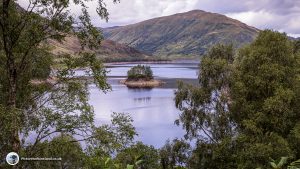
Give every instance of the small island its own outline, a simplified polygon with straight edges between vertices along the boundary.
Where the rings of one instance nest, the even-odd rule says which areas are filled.
[[[132,67],[127,73],[127,79],[123,80],[120,81],[120,83],[124,84],[128,87],[133,88],[151,88],[160,86],[164,84],[166,82],[162,82],[164,81],[154,79],[152,70],[151,70],[150,66],[140,65],[139,65]]]

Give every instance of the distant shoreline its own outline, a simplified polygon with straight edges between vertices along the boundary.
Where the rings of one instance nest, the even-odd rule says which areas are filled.
[[[197,63],[201,62],[199,60],[191,59],[180,59],[178,60],[159,61],[135,61],[125,62],[127,61],[123,62],[103,62],[103,64],[105,67],[109,66],[118,65],[135,64],[177,64],[175,63],[184,64]],[[82,67],[78,68],[73,69],[75,70],[86,70],[89,68],[87,67]]]
[[[166,60],[162,61],[164,60],[156,61],[130,61],[126,62],[128,61],[120,62],[105,62],[104,65],[106,66],[115,65],[132,64],[139,64],[143,63],[148,64],[161,64],[178,63],[193,63],[197,62],[198,64],[199,60],[193,59],[179,59],[177,60]]]
[[[110,62],[104,63],[105,66],[116,65],[131,64],[147,63],[148,64],[158,64],[162,63],[160,64],[169,63],[173,63],[173,61],[132,61],[126,62],[127,61],[123,62]]]

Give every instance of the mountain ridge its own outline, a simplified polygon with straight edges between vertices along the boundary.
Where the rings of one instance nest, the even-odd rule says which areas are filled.
[[[99,29],[114,29],[126,26],[136,25],[137,24],[149,21],[162,18],[167,17],[168,17],[184,14],[192,13],[201,12],[209,14],[220,15],[218,16],[226,17],[226,18],[234,21],[239,22],[247,26],[257,30],[257,31],[261,31],[259,29],[253,26],[250,26],[236,19],[228,17],[228,16],[213,12],[209,12],[202,10],[197,9],[193,10],[185,12],[176,13],[171,15],[162,16],[154,18],[147,19],[142,21],[126,25],[120,26],[113,26],[102,28]]]
[[[255,38],[259,31],[258,29],[247,25],[239,21],[220,14],[208,12],[200,10],[194,10],[186,12],[174,14],[169,16],[163,16],[128,25],[115,27],[103,28],[104,38],[128,45],[148,54],[160,56],[171,56],[182,55],[186,56],[195,55],[201,55],[205,53],[209,47],[216,43],[234,43],[238,47],[250,42]]]

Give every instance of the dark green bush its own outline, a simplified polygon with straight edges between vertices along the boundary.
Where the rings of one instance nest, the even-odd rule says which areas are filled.
[[[145,80],[149,80],[153,79],[153,73],[150,67],[150,66],[141,65],[137,65],[137,66],[132,67],[127,73],[128,78],[126,79],[131,80],[138,80],[142,79]]]

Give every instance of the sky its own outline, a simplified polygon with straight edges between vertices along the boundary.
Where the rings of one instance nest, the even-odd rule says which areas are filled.
[[[198,9],[210,12],[223,14],[229,17],[236,19],[249,25],[261,29],[270,29],[277,30],[281,32],[285,32],[289,35],[295,37],[300,37],[300,0],[123,0],[119,3],[113,3],[113,0],[103,0],[106,4],[110,15],[107,23],[99,18],[95,10],[98,0],[94,0],[87,3],[93,24],[99,27],[106,27],[126,25],[157,17],[171,15],[177,13],[186,12],[192,10]],[[71,8],[72,12],[79,13],[80,9],[73,6]],[[19,0],[23,2],[27,0]]]

